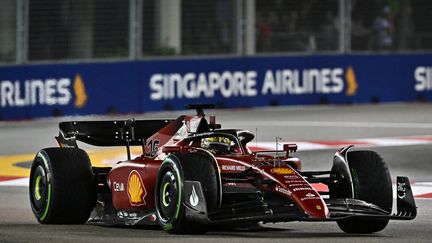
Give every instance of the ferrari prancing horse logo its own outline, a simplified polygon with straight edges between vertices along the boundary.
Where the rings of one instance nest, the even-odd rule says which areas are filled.
[[[133,206],[141,206],[146,204],[144,198],[147,194],[140,175],[136,170],[134,170],[130,172],[128,180],[127,191],[130,203]]]

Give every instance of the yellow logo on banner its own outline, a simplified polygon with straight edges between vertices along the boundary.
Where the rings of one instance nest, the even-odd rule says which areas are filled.
[[[347,84],[347,88],[346,93],[347,96],[353,96],[355,95],[358,88],[358,84],[356,78],[354,70],[352,66],[349,66],[346,71],[345,76]]]
[[[292,174],[296,173],[292,170],[294,169],[286,168],[274,168],[270,170],[272,171],[270,172],[275,173],[280,175],[284,175]]]
[[[127,189],[128,187],[128,194],[130,202],[132,206],[138,206],[145,205],[144,196],[145,198],[146,193],[141,177],[137,171],[133,170],[129,175],[128,184]]]
[[[75,77],[73,86],[76,98],[75,100],[75,104],[74,104],[76,108],[81,108],[85,106],[87,102],[87,95],[84,83],[80,75],[78,73]]]

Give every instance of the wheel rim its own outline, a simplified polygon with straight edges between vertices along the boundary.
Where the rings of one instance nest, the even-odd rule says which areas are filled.
[[[162,197],[162,202],[164,207],[168,207],[171,201],[171,188],[170,183],[166,182],[163,186]]]
[[[32,193],[31,197],[33,202],[33,204],[35,211],[40,212],[45,208],[46,201],[48,190],[48,186],[46,174],[44,168],[40,165],[38,166],[37,166],[34,172],[32,179],[32,186],[31,184]]]
[[[174,175],[171,171],[167,171],[164,175],[161,181],[161,186],[159,192],[159,198],[158,202],[159,206],[161,219],[165,222],[169,221],[176,216],[175,215],[179,198],[178,197],[178,190],[179,190],[178,186],[177,181]]]
[[[38,175],[40,176],[37,176],[35,186],[35,198],[36,200],[40,200],[42,198],[41,193],[42,188],[44,188],[39,184],[41,184],[41,180],[42,176]]]

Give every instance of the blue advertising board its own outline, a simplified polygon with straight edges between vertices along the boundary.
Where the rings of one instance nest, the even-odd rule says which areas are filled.
[[[334,104],[428,100],[432,100],[432,55],[427,54],[405,55],[389,55],[337,55],[258,57],[170,60],[134,61],[101,63],[40,65],[31,65],[0,67],[0,119],[6,120],[23,119],[61,115],[76,115],[116,113],[138,113],[171,109],[182,109],[186,103],[214,103],[222,107],[230,108],[281,105],[301,105],[327,103]]]

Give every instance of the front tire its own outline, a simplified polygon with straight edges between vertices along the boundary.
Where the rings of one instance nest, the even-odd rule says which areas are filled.
[[[92,170],[90,160],[86,152],[80,149],[72,148],[47,148],[39,151],[33,161],[30,174],[29,189],[30,202],[33,213],[38,221],[43,224],[81,224],[87,221],[95,204],[96,196]]]
[[[184,205],[186,197],[184,193],[184,183],[186,180],[191,181],[200,181],[206,201],[208,211],[214,210],[217,206],[217,184],[216,175],[217,171],[213,168],[210,159],[205,156],[198,154],[191,154],[180,153],[170,155],[165,159],[160,168],[157,178],[155,192],[155,197],[156,213],[158,221],[161,226],[166,232],[176,234],[196,234],[205,233],[207,227],[191,221],[186,217],[186,209]]]
[[[380,155],[372,151],[353,151],[348,153],[348,162],[353,182],[354,190],[354,198],[375,204],[391,214],[393,197],[392,196],[392,185],[391,178],[388,167]],[[339,227],[346,233],[373,233],[383,230],[388,224],[389,220],[363,219],[354,219],[349,219],[337,221]]]

